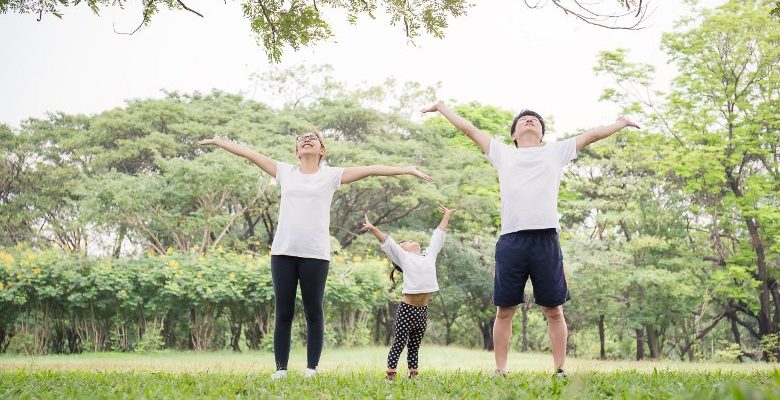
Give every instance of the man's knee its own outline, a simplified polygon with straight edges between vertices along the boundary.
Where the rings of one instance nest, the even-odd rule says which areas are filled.
[[[542,307],[543,312],[548,321],[555,321],[564,320],[564,315],[562,306],[555,307]]]
[[[507,307],[499,306],[497,309],[496,319],[503,320],[511,320],[513,317],[517,308],[517,306],[511,306]]]

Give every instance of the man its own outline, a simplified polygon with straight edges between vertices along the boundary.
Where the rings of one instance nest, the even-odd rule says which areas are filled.
[[[640,128],[636,123],[624,117],[609,125],[597,127],[575,137],[541,146],[545,128],[543,117],[530,110],[521,111],[512,122],[510,132],[514,146],[508,145],[485,134],[468,121],[452,111],[441,100],[421,111],[439,113],[478,145],[498,172],[501,202],[501,235],[496,245],[493,300],[497,310],[493,333],[496,374],[506,376],[506,366],[513,319],[518,304],[524,302],[524,289],[529,276],[532,282],[536,304],[540,305],[548,323],[548,332],[557,378],[565,378],[564,367],[568,333],[562,306],[570,298],[563,270],[563,258],[558,237],[559,225],[557,209],[558,190],[563,167],[575,158],[578,151],[627,127]]]

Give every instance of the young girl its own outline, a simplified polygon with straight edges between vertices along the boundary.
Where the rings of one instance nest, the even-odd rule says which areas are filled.
[[[421,251],[420,243],[414,242],[402,242],[398,244],[390,237],[371,224],[366,213],[363,229],[374,234],[381,244],[381,248],[394,264],[394,269],[391,273],[390,277],[393,282],[396,269],[404,274],[403,285],[403,298],[399,305],[395,323],[395,337],[388,356],[387,380],[391,381],[395,379],[397,372],[397,363],[404,346],[408,340],[407,356],[409,371],[409,378],[414,379],[418,374],[418,352],[427,324],[427,306],[433,292],[439,291],[436,275],[436,259],[444,243],[444,233],[448,225],[451,214],[455,211],[440,205],[438,209],[444,214],[440,223],[433,233],[429,246],[425,251]]]

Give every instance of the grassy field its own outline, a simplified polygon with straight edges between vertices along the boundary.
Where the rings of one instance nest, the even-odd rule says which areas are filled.
[[[273,355],[268,353],[183,353],[127,354],[109,353],[36,357],[0,355],[0,398],[26,399],[41,398],[149,398],[307,398],[333,399],[352,398],[386,398],[397,399],[436,398],[503,399],[526,398],[587,398],[668,399],[689,398],[780,399],[780,370],[773,364],[741,364],[601,361],[569,359],[567,370],[571,377],[563,383],[551,378],[551,356],[544,354],[510,354],[510,377],[497,379],[492,374],[492,354],[482,351],[426,346],[421,350],[421,376],[415,381],[400,379],[390,385],[383,380],[386,349],[377,347],[325,350],[320,367],[321,374],[313,379],[302,378],[306,355],[301,348],[293,352],[290,365],[290,377],[281,381],[270,381],[273,370]]]

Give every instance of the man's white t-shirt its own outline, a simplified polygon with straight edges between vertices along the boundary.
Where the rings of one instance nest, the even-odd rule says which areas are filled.
[[[391,261],[400,267],[403,271],[403,284],[402,293],[407,294],[430,293],[435,292],[439,290],[436,273],[436,259],[443,246],[445,234],[441,229],[436,228],[433,233],[428,248],[421,254],[414,253],[406,251],[399,246],[392,238],[388,236],[385,241],[381,243],[381,248]]]
[[[283,162],[277,162],[277,173],[276,178],[281,188],[281,198],[278,222],[271,249],[271,254],[330,260],[330,237],[329,233],[330,219],[330,210],[334,192],[340,185],[344,168],[320,166],[317,172],[312,174],[305,174],[300,172],[299,167]]]
[[[501,204],[501,235],[523,230],[554,228],[560,229],[557,208],[558,193],[563,167],[577,156],[576,136],[568,139],[538,147],[517,148],[492,138],[487,158],[498,172]]]

